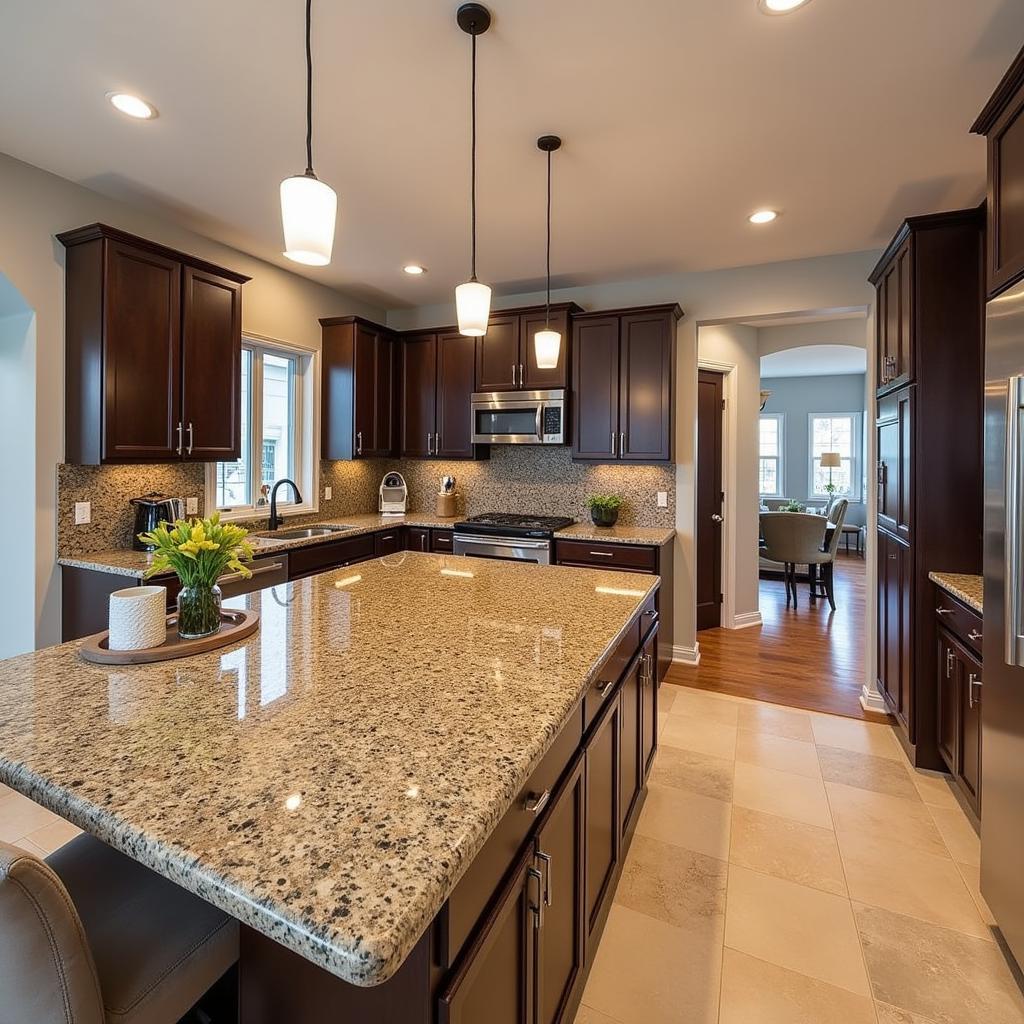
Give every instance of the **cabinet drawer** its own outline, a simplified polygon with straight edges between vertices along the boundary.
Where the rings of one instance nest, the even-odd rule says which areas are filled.
[[[295,549],[289,552],[289,579],[296,579],[322,572],[334,567],[369,558],[374,557],[374,540],[373,535],[368,534],[308,547]]]
[[[450,553],[453,551],[453,531],[444,529],[431,529],[431,550],[435,552]]]
[[[935,606],[937,619],[967,647],[980,657],[982,652],[982,636],[983,628],[982,617],[940,587],[935,586]]]
[[[657,564],[656,548],[638,545],[616,544],[588,541],[556,540],[556,561],[560,564],[567,563],[617,569],[624,569],[649,573],[655,573]]]
[[[483,913],[522,845],[538,822],[559,781],[578,750],[582,739],[581,716],[578,709],[572,713],[555,742],[528,780],[482,849],[477,855],[448,900],[448,927],[442,943],[441,953],[447,967],[451,965]]]
[[[598,716],[615,691],[616,686],[639,649],[641,636],[640,631],[640,619],[632,621],[626,634],[596,674],[584,696],[583,707],[583,731],[587,731]]]
[[[403,540],[400,527],[396,527],[381,533],[377,533],[373,535],[374,541],[374,554],[378,557],[396,552],[402,550]]]

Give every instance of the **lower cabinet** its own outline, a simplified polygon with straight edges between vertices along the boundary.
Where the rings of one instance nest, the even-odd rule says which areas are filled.
[[[641,676],[640,699],[640,742],[642,775],[641,780],[645,782],[650,773],[657,749],[658,705],[657,655],[656,628],[648,637],[643,646],[641,657],[645,670]]]
[[[406,534],[406,550],[425,552],[431,551],[430,538],[430,531],[428,528],[416,527],[408,527]]]
[[[621,738],[620,744],[619,797],[620,836],[625,834],[637,807],[642,785],[641,725],[643,713],[642,706],[643,686],[642,675],[647,670],[642,655],[638,654],[623,680],[620,699],[621,705],[619,722]]]
[[[438,553],[453,553],[453,530],[447,529],[431,529],[431,551]]]
[[[877,533],[877,679],[878,689],[906,732],[911,743],[916,743],[916,725],[913,712],[912,673],[913,634],[911,612],[911,603],[913,591],[912,562],[913,555],[909,546],[880,529]]]
[[[403,540],[401,528],[398,527],[381,533],[374,534],[374,555],[378,557],[396,552],[402,550],[403,544]]]
[[[605,896],[610,893],[619,864],[621,848],[621,794],[620,768],[622,761],[622,704],[619,698],[611,697],[597,720],[585,747],[586,807],[585,850],[585,926],[588,957],[602,929],[610,901]]]

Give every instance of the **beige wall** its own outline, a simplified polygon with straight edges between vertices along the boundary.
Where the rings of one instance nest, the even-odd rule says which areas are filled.
[[[59,576],[56,570],[56,467],[63,457],[63,248],[54,238],[55,233],[99,220],[252,276],[244,290],[243,327],[247,332],[319,347],[318,317],[356,312],[382,321],[384,312],[308,280],[11,158],[0,153],[0,275],[6,275],[36,316],[36,356],[34,368],[36,404],[35,513],[33,544],[35,552],[36,647],[59,640]],[[269,182],[268,201],[272,203],[277,184]],[[24,538],[28,528],[18,523],[18,534]]]

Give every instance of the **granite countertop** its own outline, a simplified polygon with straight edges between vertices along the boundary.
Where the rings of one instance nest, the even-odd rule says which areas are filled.
[[[983,615],[983,600],[984,580],[982,576],[978,575],[945,573],[941,572],[929,572],[929,579],[979,613]]]
[[[408,512],[404,517],[386,517],[375,513],[350,515],[335,519],[323,519],[314,524],[299,524],[296,528],[306,525],[330,525],[348,527],[329,536],[282,540],[263,535],[258,531],[249,535],[256,557],[324,543],[328,541],[384,530],[400,525],[441,529],[451,529],[460,518],[443,518],[427,513]],[[623,544],[660,545],[671,539],[675,533],[674,529],[622,526],[599,528],[587,523],[578,523],[555,533],[556,538],[598,541]],[[107,572],[137,579],[142,578],[153,558],[147,552],[121,549],[69,556],[58,557],[58,565]]]
[[[230,600],[229,606],[259,609],[261,629],[243,643],[184,660],[133,666],[99,666],[80,660],[76,641],[0,662],[0,780],[334,974],[360,986],[387,981],[410,952],[575,708],[594,674],[659,582],[654,576],[402,552]]]

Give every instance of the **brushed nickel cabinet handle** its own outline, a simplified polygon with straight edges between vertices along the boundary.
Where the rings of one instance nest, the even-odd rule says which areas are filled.
[[[946,657],[946,677],[947,679],[951,678],[952,674],[955,656],[953,651],[947,648]]]
[[[611,552],[597,551],[592,550],[587,553],[592,556],[597,556],[602,557],[613,558],[615,553]]]
[[[432,432],[428,431],[427,435],[426,450],[427,457],[430,457],[431,453],[431,446]]]
[[[968,688],[969,708],[973,709],[976,704],[980,704],[980,696],[975,700],[975,689],[981,690],[982,682],[976,673],[970,673],[968,679]]]
[[[619,437],[619,458],[624,457],[625,453],[625,440],[626,436],[625,432],[620,432]]]
[[[548,907],[552,907],[552,898],[553,886],[551,880],[551,856],[538,849],[536,855],[537,859],[541,861],[544,866],[543,902]]]
[[[193,451],[194,443],[194,431],[192,422],[189,422],[188,427],[188,433],[189,439],[186,454],[191,455]]]
[[[357,454],[361,456],[363,447],[362,436],[362,432],[358,431],[356,436],[357,440]]]
[[[616,455],[616,432],[612,431],[611,436],[611,454],[614,458]]]
[[[540,795],[531,795],[526,798],[524,805],[524,809],[536,816],[540,814],[547,805],[550,799],[551,793],[549,789],[545,789]]]
[[[614,680],[607,680],[597,685],[597,690],[599,697],[604,698],[611,691],[614,686]]]
[[[968,639],[976,643],[982,641],[983,637],[982,633],[976,630],[972,629],[968,634]]]
[[[541,873],[536,867],[530,867],[527,872],[528,883],[535,880],[537,884],[537,896],[536,903],[528,896],[527,902],[534,919],[534,929],[539,931],[543,922],[543,882]]]
[[[180,457],[183,453],[183,424],[179,421],[177,428],[178,440],[177,449],[177,453]]]
[[[953,610],[946,608],[942,606],[938,606],[935,610],[938,615],[948,615],[953,614]]]

